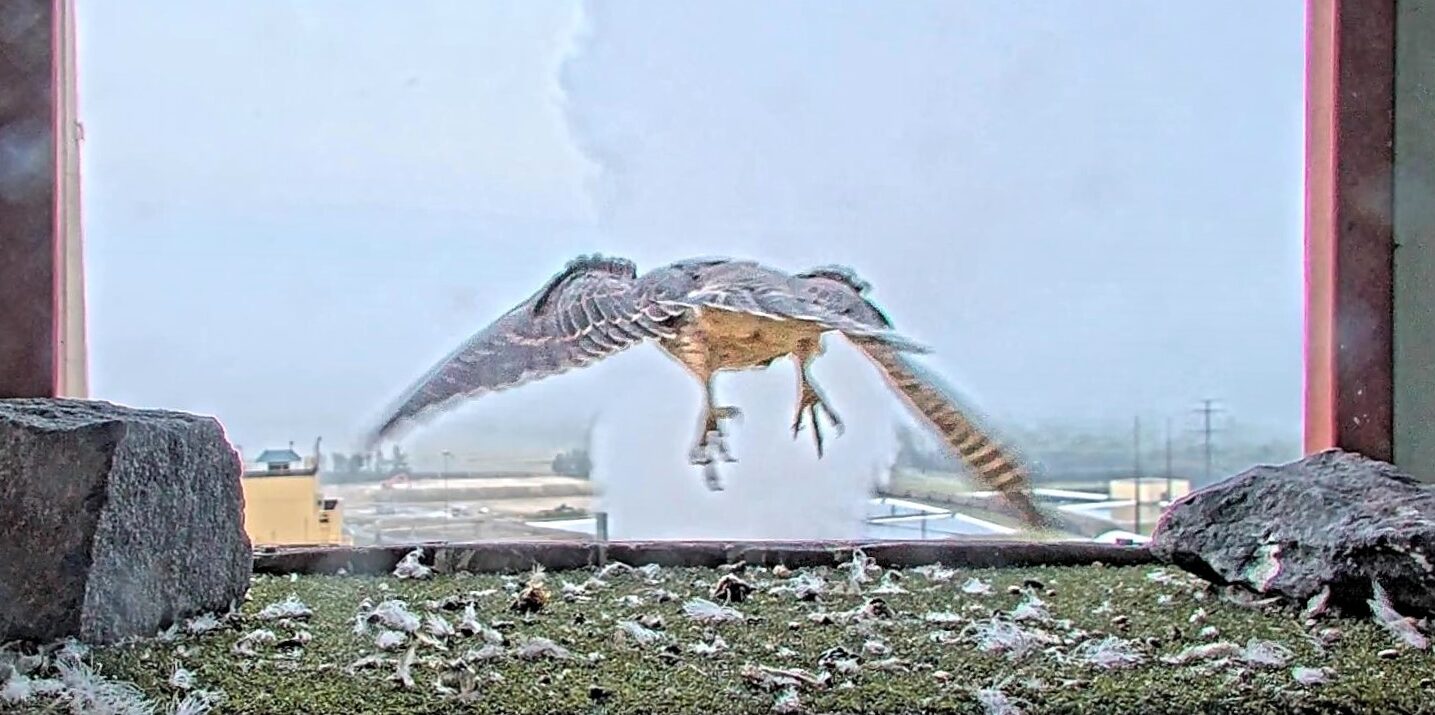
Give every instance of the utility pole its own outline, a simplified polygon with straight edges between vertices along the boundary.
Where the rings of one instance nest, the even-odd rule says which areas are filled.
[[[1172,430],[1172,420],[1168,417],[1166,421],[1165,450],[1165,455],[1166,499],[1169,503],[1173,498],[1173,469]]]
[[[449,464],[453,455],[451,451],[447,450],[443,450],[441,454],[443,461],[443,470],[442,475],[443,483],[444,505],[444,516],[446,520],[452,517],[452,511],[450,502],[449,483]]]
[[[1133,429],[1134,515],[1134,527],[1133,531],[1137,534],[1141,534],[1142,479],[1140,416],[1134,417]]]
[[[1214,406],[1215,399],[1207,398],[1202,400],[1202,406],[1194,410],[1202,416],[1203,422],[1202,428],[1205,465],[1205,481],[1208,485],[1212,479],[1213,463],[1213,447],[1212,436],[1215,430],[1212,425],[1212,416],[1217,412],[1221,411],[1220,408]]]

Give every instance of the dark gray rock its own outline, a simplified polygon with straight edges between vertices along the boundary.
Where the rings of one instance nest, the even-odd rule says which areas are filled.
[[[175,412],[133,409],[93,400],[0,400],[0,639],[51,640],[71,635],[94,644],[153,634],[177,620],[208,611],[222,612],[245,594],[252,568],[252,548],[244,531],[240,460],[216,419]]]
[[[1349,614],[1368,614],[1373,578],[1387,591],[1394,605],[1407,616],[1435,613],[1435,492],[1391,465],[1339,450],[1328,450],[1282,466],[1258,466],[1177,500],[1165,511],[1153,533],[1150,547],[1155,555],[1216,584],[1240,586],[1259,593],[1306,601],[1330,588],[1328,606]]]

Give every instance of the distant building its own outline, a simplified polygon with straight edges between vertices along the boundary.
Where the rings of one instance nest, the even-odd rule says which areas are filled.
[[[294,464],[304,462],[303,458],[294,451],[291,444],[291,448],[280,450],[264,450],[255,461],[260,464],[266,465],[267,471],[278,472],[290,470]]]
[[[289,449],[264,450],[254,462],[257,468],[245,468],[242,481],[245,503],[245,528],[253,545],[345,544],[350,542],[343,532],[343,514],[340,499],[323,497],[319,483],[319,454],[303,458],[292,449],[292,442]]]
[[[1111,480],[1108,484],[1108,495],[1111,502],[1116,502],[1109,511],[1109,517],[1113,523],[1144,533],[1149,533],[1170,501],[1186,495],[1191,491],[1191,480],[1185,479],[1167,479],[1163,477],[1145,477],[1140,479],[1128,478]]]
[[[1108,483],[1108,499],[1113,500],[1124,500],[1137,501],[1138,485],[1141,503],[1154,503],[1170,501],[1191,492],[1191,481],[1187,479],[1156,477],[1110,479]]]

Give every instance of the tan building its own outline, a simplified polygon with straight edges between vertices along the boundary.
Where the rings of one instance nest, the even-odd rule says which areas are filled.
[[[1110,500],[1137,500],[1138,485],[1140,494],[1139,501],[1143,503],[1152,503],[1165,502],[1185,495],[1191,491],[1191,482],[1187,479],[1169,479],[1162,477],[1142,477],[1144,478],[1114,479],[1108,483],[1108,495]]]
[[[245,470],[242,481],[245,503],[245,528],[254,546],[337,544],[351,543],[343,531],[343,511],[339,498],[325,498],[320,489],[318,455],[301,458],[292,448],[282,450],[266,450],[255,460],[261,467]]]

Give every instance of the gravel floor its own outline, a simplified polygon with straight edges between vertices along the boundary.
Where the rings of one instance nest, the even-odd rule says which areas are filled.
[[[12,712],[435,713],[767,713],[771,712],[1002,713],[1435,712],[1429,701],[1435,658],[1372,620],[1326,619],[1307,623],[1297,611],[1236,599],[1174,570],[1154,567],[1082,567],[952,571],[939,567],[882,571],[857,559],[840,568],[709,570],[622,567],[540,574],[431,576],[418,566],[414,577],[256,577],[248,602],[235,614],[179,624],[159,639],[90,651],[74,644],[0,651],[0,708]]]

